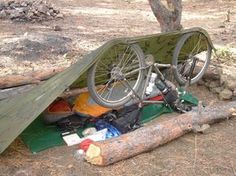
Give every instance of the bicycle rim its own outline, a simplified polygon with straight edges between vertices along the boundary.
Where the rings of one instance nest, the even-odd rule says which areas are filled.
[[[112,108],[117,107],[122,105],[130,100],[133,93],[130,87],[135,91],[137,91],[143,78],[142,71],[141,66],[142,68],[142,60],[144,56],[141,49],[138,45],[134,44],[130,45],[121,44],[114,46],[107,52],[105,56],[98,60],[94,66],[89,70],[88,79],[88,88],[90,92],[93,99],[99,104],[103,106]]]
[[[186,84],[190,76],[191,76],[190,84],[191,82],[191,84],[195,83],[202,77],[206,70],[209,64],[211,55],[211,47],[206,37],[206,36],[201,33],[188,33],[183,36],[177,44],[177,45],[174,52],[174,56],[173,65],[177,67],[174,71],[174,75],[176,79],[181,85]]]

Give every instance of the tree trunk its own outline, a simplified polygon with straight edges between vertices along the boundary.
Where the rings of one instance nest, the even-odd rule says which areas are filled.
[[[139,154],[145,152],[152,150],[157,147],[179,137],[188,132],[192,131],[197,131],[200,125],[207,124],[211,124],[230,117],[236,113],[236,101],[227,103],[205,108],[203,111],[186,113],[169,119],[165,121],[153,123],[152,125],[146,126],[129,133],[122,135],[118,137],[99,142],[95,142],[90,145],[86,153],[86,160],[91,163],[97,165],[103,166],[111,164],[121,160],[123,160]]]
[[[167,7],[160,1],[162,0],[149,0],[149,3],[154,14],[156,18],[160,24],[161,30],[161,32],[166,32],[170,31],[181,30],[182,28],[181,22],[182,12],[182,0],[166,0],[167,2]]]

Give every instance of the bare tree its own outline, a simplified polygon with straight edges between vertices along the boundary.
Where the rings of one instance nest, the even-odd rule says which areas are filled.
[[[149,0],[149,3],[154,14],[159,23],[160,23],[161,31],[164,32],[177,30],[181,30],[182,28],[181,22],[182,12],[182,0],[166,0],[166,4],[162,3],[164,2],[160,0]]]

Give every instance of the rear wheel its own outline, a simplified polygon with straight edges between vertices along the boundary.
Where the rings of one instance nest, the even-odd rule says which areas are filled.
[[[180,85],[184,85],[189,81],[190,84],[196,83],[204,74],[207,69],[210,62],[212,48],[208,41],[207,37],[203,34],[198,32],[193,32],[185,34],[180,38],[180,39],[177,44],[174,51],[172,63],[173,67],[173,73],[175,78]]]
[[[137,92],[143,79],[143,70],[141,69],[143,65],[144,55],[140,47],[136,44],[126,45],[128,44],[120,44],[114,46],[101,58],[89,69],[88,74],[87,83],[89,91],[91,95],[95,102],[102,106],[110,108],[116,108],[121,106],[128,102],[132,97],[133,91]],[[131,87],[133,90],[132,92]]]

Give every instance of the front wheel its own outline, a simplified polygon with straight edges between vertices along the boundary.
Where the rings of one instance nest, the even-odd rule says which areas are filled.
[[[87,81],[88,89],[92,97],[96,103],[102,106],[110,108],[117,108],[121,106],[130,101],[132,97],[133,91],[137,92],[138,91],[143,80],[143,69],[141,69],[143,65],[144,59],[144,55],[139,45],[135,44],[118,44],[109,49],[90,69],[89,68]]]
[[[200,79],[201,79],[207,69],[210,62],[212,48],[208,41],[208,38],[203,34],[199,32],[193,32],[185,34],[184,34],[177,43],[173,55],[172,66],[173,64],[173,73],[176,80],[180,85],[184,85],[188,82],[191,84],[195,83]]]

